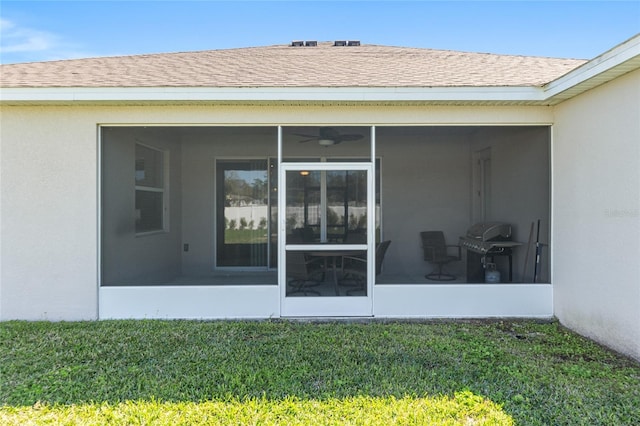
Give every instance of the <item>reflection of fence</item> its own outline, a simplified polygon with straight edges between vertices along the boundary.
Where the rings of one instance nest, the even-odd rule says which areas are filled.
[[[265,225],[268,221],[268,209],[266,205],[257,205],[253,206],[225,207],[224,212],[226,224],[233,223],[233,229],[237,229],[241,226],[247,229],[259,229],[261,223]],[[304,226],[304,207],[300,206],[298,207],[287,207],[286,214],[288,228],[292,228]],[[367,207],[349,207],[349,218],[346,220],[352,221],[365,220]],[[320,205],[308,205],[308,224],[319,224],[320,220]],[[339,219],[338,223],[342,223],[342,217],[344,214],[344,207],[339,206],[329,207],[330,214]],[[331,224],[331,218],[329,218],[329,224]],[[380,210],[377,205],[376,210]],[[379,217],[379,213],[375,216]]]
[[[366,227],[366,222],[367,207],[352,207],[350,206],[348,210],[349,217],[345,219],[349,222],[349,227],[353,229],[360,227]],[[287,207],[286,214],[287,229],[291,229],[304,226],[304,207]],[[328,206],[328,225],[337,224],[343,224],[343,217],[345,212],[343,206]],[[321,210],[319,205],[309,205],[307,213],[308,224],[315,225],[320,223],[320,212]],[[379,218],[379,206],[376,206],[376,218]]]
[[[262,227],[266,229],[266,224],[268,220],[268,210],[266,205],[255,205],[253,206],[229,207],[225,207],[224,213],[228,228],[232,222],[234,224],[233,229],[237,229],[242,226],[247,229],[259,229],[261,222],[264,226]]]

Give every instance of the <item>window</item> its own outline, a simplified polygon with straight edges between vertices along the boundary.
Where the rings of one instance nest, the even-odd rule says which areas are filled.
[[[136,143],[135,150],[135,230],[137,234],[161,231],[166,230],[166,197],[167,183],[166,163],[168,154],[163,151]]]

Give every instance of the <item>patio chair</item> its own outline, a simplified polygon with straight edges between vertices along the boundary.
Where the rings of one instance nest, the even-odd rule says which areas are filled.
[[[456,276],[443,272],[444,266],[452,262],[461,260],[461,247],[458,245],[446,245],[444,234],[442,231],[424,231],[420,233],[424,257],[424,260],[437,266],[438,270],[425,275],[425,278],[438,281],[451,281],[456,279]],[[457,249],[457,254],[453,255],[449,254],[451,249]]]
[[[302,293],[305,297],[309,294],[314,294],[319,296],[320,292],[311,288],[320,285],[324,280],[324,275],[325,271],[323,267],[323,259],[317,258],[309,259],[303,252],[295,251],[291,251],[286,254],[287,293],[287,295]]]
[[[349,244],[366,244],[367,240],[366,229],[357,229],[355,230],[351,230],[347,232],[344,239],[344,243]]]
[[[315,241],[315,235],[313,230],[310,226],[305,226],[305,227],[293,229],[291,233],[288,237],[288,243],[310,243]]]
[[[354,292],[366,290],[367,276],[367,259],[361,256],[343,256],[343,281],[340,285],[352,286],[352,289],[347,290],[347,295],[350,295]],[[387,240],[377,244],[375,255],[375,275],[377,276],[381,273],[383,260],[391,241]]]

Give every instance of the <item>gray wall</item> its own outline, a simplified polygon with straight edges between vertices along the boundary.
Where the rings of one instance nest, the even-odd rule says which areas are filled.
[[[393,240],[384,263],[385,273],[401,276],[405,274],[418,275],[428,272],[431,267],[424,262],[418,232],[425,230],[443,230],[448,244],[458,244],[459,237],[464,235],[472,223],[472,152],[491,147],[492,157],[491,175],[492,203],[486,221],[499,221],[513,224],[513,240],[527,243],[531,222],[542,218],[541,242],[549,243],[550,191],[549,127],[451,127],[438,127],[418,127],[378,128],[377,153],[382,159],[383,238]],[[525,245],[514,250],[513,282],[531,282],[533,271],[533,252],[529,257],[528,273],[523,278],[522,271],[526,250]],[[463,274],[467,266],[464,261],[449,265],[448,270],[456,274]],[[544,258],[543,279],[549,280],[548,247]],[[503,274],[507,272],[504,265]]]
[[[123,128],[114,127],[103,129],[102,140],[102,285],[113,285],[132,284],[139,285],[160,283],[178,276],[181,272],[182,185],[181,146],[172,130],[165,128]],[[136,141],[168,151],[170,160],[169,173],[169,231],[137,236],[135,232],[135,183],[134,179],[135,147]]]
[[[189,252],[182,252],[182,270],[185,275],[200,275],[210,273],[214,267],[215,244],[215,178],[215,159],[262,158],[277,156],[277,136],[275,128],[249,127],[209,127],[207,128],[193,128],[183,134],[182,141],[183,187],[183,242],[189,245]]]
[[[509,128],[486,128],[474,135],[470,150],[475,151],[491,147],[491,176],[492,202],[487,221],[506,222],[512,225],[513,239],[526,244],[513,250],[513,282],[532,282],[537,220],[540,219],[540,242],[550,244],[550,127],[511,127]],[[542,267],[539,276],[538,282],[550,282],[549,262],[550,256],[549,247],[543,247],[541,262]],[[525,275],[523,276],[526,249],[532,222],[534,222],[534,234]]]
[[[470,177],[469,142],[464,129],[438,128],[378,128],[376,154],[381,157],[383,238],[392,240],[384,261],[385,274],[401,275],[412,274],[424,275],[430,268],[424,261],[419,231],[443,230],[448,244],[456,244],[468,226],[470,206]],[[448,271],[459,273],[463,270],[461,264],[453,265]]]

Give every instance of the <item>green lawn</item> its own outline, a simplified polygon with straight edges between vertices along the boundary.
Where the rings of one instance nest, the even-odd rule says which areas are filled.
[[[246,322],[153,321],[149,320],[64,323],[0,322],[0,424],[212,424],[288,424],[308,425],[331,424],[374,425],[405,424],[474,425],[633,425],[640,419],[640,365],[567,331],[555,322],[495,321],[351,323],[331,322],[308,323],[280,321]]]
[[[226,229],[224,239],[225,237],[225,244],[265,244],[268,242],[266,229],[260,230],[245,229],[241,230],[237,229]]]

